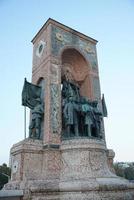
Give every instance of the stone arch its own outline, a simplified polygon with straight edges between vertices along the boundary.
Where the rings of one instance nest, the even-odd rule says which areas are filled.
[[[67,45],[63,47],[60,52],[60,56],[62,59],[62,56],[63,52],[70,49],[74,49],[75,50],[81,54],[81,57],[82,55],[85,60],[89,68],[91,68],[90,65],[89,61],[87,60],[86,56],[81,50],[78,46],[71,45]]]
[[[73,81],[77,83],[79,85],[80,89],[80,94],[83,96],[85,96],[91,99],[92,97],[91,85],[90,70],[91,70],[90,63],[86,60],[85,56],[81,53],[79,49],[70,46],[65,48],[64,48],[61,53],[61,79],[63,80],[65,77],[71,81]]]

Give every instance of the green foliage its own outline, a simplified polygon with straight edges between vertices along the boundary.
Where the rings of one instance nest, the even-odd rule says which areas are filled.
[[[114,168],[117,176],[123,177],[129,180],[134,180],[134,162],[130,163],[120,163],[116,162],[118,163],[114,163]]]
[[[129,167],[124,170],[125,176],[126,179],[130,180],[134,180],[134,167]]]
[[[114,166],[115,171],[117,176],[124,177],[125,179],[125,175],[123,167],[122,167],[117,163],[115,163]]]
[[[7,164],[3,163],[3,165],[0,165],[0,189],[2,189],[5,183],[6,184],[8,181],[8,175],[10,178],[11,174],[11,170],[8,166],[7,168]]]

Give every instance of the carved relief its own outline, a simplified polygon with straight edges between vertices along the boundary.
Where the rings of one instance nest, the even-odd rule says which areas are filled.
[[[55,133],[59,133],[60,128],[61,126],[61,122],[60,117],[61,119],[60,113],[60,109],[61,105],[60,100],[60,94],[61,92],[60,85],[55,84],[51,84],[50,88],[51,86],[51,124],[52,132]]]
[[[52,64],[51,67],[50,71],[51,69],[51,82],[54,83],[58,83],[59,75],[59,71],[58,67],[59,69],[58,65],[54,64]]]
[[[62,42],[63,40],[63,35],[59,33],[56,33],[56,38],[60,41]]]
[[[90,45],[87,45],[85,48],[85,50],[86,52],[91,54],[95,54],[95,52]]]

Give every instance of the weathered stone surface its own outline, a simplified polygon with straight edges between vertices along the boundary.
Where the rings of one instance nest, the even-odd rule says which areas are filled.
[[[98,141],[90,139],[72,139],[74,140],[70,140],[62,142],[61,149],[61,161],[62,159],[61,179],[66,180],[77,180],[84,179],[86,180],[92,177],[104,177],[115,176],[109,170],[107,164],[106,152],[105,143],[102,141]]]
[[[60,110],[61,112],[60,101],[60,97],[61,89],[60,85],[56,84],[51,84],[50,89],[51,87],[51,121],[52,131],[53,133],[57,133],[57,135],[60,131],[61,127],[61,115]]]
[[[8,197],[13,196],[11,197],[23,196],[23,190],[8,190],[4,191],[6,190],[1,190],[0,193],[0,198],[6,196],[4,197]]]
[[[41,200],[70,199],[75,200],[80,199],[99,200],[112,199],[114,197],[115,200],[121,199],[128,200],[133,200],[134,190],[134,184],[130,184],[127,180],[118,177],[110,171],[108,167],[107,160],[107,151],[105,141],[100,140],[86,139],[80,139],[76,139],[63,141],[58,149],[53,149],[53,145],[49,145],[44,148],[42,141],[35,140],[29,139],[22,141],[12,147],[11,152],[14,159],[18,159],[18,155],[23,151],[23,159],[18,160],[21,166],[21,172],[22,176],[16,174],[16,176],[12,176],[11,181],[5,185],[4,190],[25,190],[23,199],[28,200],[30,198],[35,200],[43,199]]]
[[[91,42],[82,40],[80,37],[76,35],[72,32],[72,33],[65,31],[62,29],[53,25],[51,28],[51,42],[52,40],[51,46],[51,50],[52,54],[57,56],[60,55],[61,50],[66,46],[72,46],[77,48],[81,50],[81,51],[89,62],[90,62],[93,69],[97,69],[97,63],[96,50],[95,45]],[[59,38],[56,37],[57,35],[58,33],[61,37],[60,41]]]
[[[96,99],[100,99],[101,93],[100,95],[100,91],[99,84],[100,86],[99,82],[99,78],[97,77],[93,77],[92,81],[93,85],[93,87],[94,93],[93,91],[94,95],[95,100]]]
[[[113,164],[115,155],[115,153],[112,149],[108,149],[107,151],[108,165],[109,168],[112,173],[116,173],[115,172]]]

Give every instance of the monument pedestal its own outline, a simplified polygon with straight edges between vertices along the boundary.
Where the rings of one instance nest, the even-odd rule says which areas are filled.
[[[64,140],[59,147],[51,145],[47,146],[42,143],[43,142],[37,140],[27,139],[13,146],[11,150],[11,154],[12,162],[18,163],[17,169],[12,175],[11,181],[5,185],[4,190],[7,191],[14,190],[19,191],[23,191],[23,197],[20,197],[24,200],[30,200],[28,199],[37,200],[60,200],[87,200],[107,200],[117,200],[121,199],[128,200],[134,200],[134,184],[130,184],[127,180],[118,177],[113,173],[109,170],[108,164],[107,149],[104,141],[100,140],[84,138],[75,138],[68,140]],[[11,166],[15,167],[14,165]]]
[[[97,200],[101,200],[105,199],[110,200],[117,200],[122,199],[126,200],[130,199],[134,199],[134,184],[130,184],[127,180],[118,177],[113,173],[110,170],[108,166],[108,158],[107,153],[108,151],[106,147],[105,142],[101,140],[91,139],[86,139],[75,139],[62,142],[61,147],[61,155],[62,165],[60,179],[60,183],[61,199],[68,200],[66,199],[77,200],[86,199]]]

